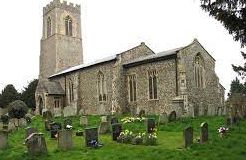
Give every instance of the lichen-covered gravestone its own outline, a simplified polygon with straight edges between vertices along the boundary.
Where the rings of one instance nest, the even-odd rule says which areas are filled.
[[[101,122],[99,128],[99,134],[104,134],[109,132],[110,128],[110,124],[107,120],[106,122]]]
[[[122,124],[118,123],[114,123],[116,124],[112,124],[112,137],[113,141],[117,141],[117,139],[122,131]]]
[[[101,116],[101,122],[107,122],[107,116]]]
[[[205,122],[201,124],[200,137],[200,143],[204,143],[204,142],[208,141],[208,124]]]
[[[0,149],[6,149],[8,145],[8,131],[0,131]]]
[[[45,139],[43,134],[41,133],[33,133],[26,138],[25,142],[27,146],[28,150],[28,153],[31,155],[42,155],[47,153],[47,149]]]
[[[70,119],[65,119],[64,122],[64,129],[69,129],[67,128],[68,124],[70,126],[72,126],[72,120]]]
[[[26,137],[25,138],[29,137],[32,133],[37,133],[38,132],[37,129],[30,127],[28,127],[24,130],[26,130]]]
[[[51,134],[51,138],[57,138],[58,134],[58,131],[62,129],[62,127],[61,123],[55,122],[50,124]]]
[[[71,149],[72,149],[73,145],[72,137],[73,133],[73,131],[71,130],[62,130],[58,132],[58,148],[65,151]]]
[[[85,126],[89,125],[88,124],[88,120],[87,116],[81,116],[80,119],[80,125]]]
[[[91,128],[85,128],[85,146],[88,147],[94,147],[95,144],[98,143],[98,129],[97,127],[93,127]]]
[[[164,124],[168,123],[168,121],[167,114],[165,112],[159,115],[159,124]]]
[[[193,128],[192,127],[188,127],[186,128],[185,128],[183,132],[184,146],[185,148],[192,144],[193,142]]]
[[[153,118],[147,118],[146,121],[146,132],[149,133],[153,133],[155,128],[155,119]]]

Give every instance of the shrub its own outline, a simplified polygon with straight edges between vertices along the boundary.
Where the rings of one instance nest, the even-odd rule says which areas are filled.
[[[156,145],[157,143],[157,134],[155,133],[149,133],[148,135],[147,133],[144,139],[144,144],[147,145]]]
[[[137,133],[139,134],[135,136],[132,140],[132,144],[137,145],[143,144],[143,140],[144,136],[145,133],[141,134],[142,133]]]
[[[26,104],[22,101],[21,100],[17,100],[9,104],[8,113],[11,118],[15,118],[19,119],[24,118],[27,112],[28,112],[28,108]]]
[[[7,115],[1,115],[1,121],[4,123],[2,124],[6,124],[5,125],[9,123],[9,116]]]
[[[132,132],[128,130],[124,130],[126,131],[121,132],[118,138],[117,137],[117,142],[124,143],[131,143],[133,138],[134,137]]]

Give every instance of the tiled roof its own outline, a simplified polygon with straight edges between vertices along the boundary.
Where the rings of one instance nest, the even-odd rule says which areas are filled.
[[[48,94],[53,95],[65,95],[65,92],[61,86],[60,83],[56,82],[55,82],[48,81],[43,83],[44,85],[44,87]]]

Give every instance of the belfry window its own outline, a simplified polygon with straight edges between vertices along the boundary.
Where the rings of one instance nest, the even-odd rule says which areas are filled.
[[[154,70],[148,72],[149,89],[149,98],[150,100],[154,99],[157,99],[157,72]]]
[[[194,63],[194,79],[196,87],[200,88],[204,88],[205,86],[205,81],[204,77],[205,73],[204,66],[204,61],[200,53],[199,53],[195,56]]]
[[[136,101],[136,75],[129,75],[128,78],[128,86],[129,100],[131,102]]]
[[[73,24],[72,26],[72,20],[70,16],[67,16],[65,19],[65,34],[69,36],[72,36],[72,28]]]
[[[98,97],[99,101],[106,101],[107,97],[106,84],[105,77],[104,79],[104,74],[100,71],[99,70],[98,77]]]
[[[51,36],[51,18],[49,16],[47,19],[47,37]]]

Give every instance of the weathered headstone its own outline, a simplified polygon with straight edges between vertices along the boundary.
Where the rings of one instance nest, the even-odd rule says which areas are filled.
[[[28,127],[24,130],[26,130],[26,137],[25,138],[29,137],[32,133],[37,133],[38,132],[37,129],[30,127]]]
[[[177,112],[173,111],[169,114],[168,119],[169,120],[167,121],[172,122],[176,120],[176,113]]]
[[[184,142],[184,146],[185,148],[192,144],[193,142],[193,128],[192,127],[188,127],[184,129],[183,134]]]
[[[140,117],[144,117],[145,115],[145,110],[141,109],[143,110],[140,110],[138,116]]]
[[[107,116],[101,116],[101,122],[107,122]]]
[[[8,132],[6,131],[0,131],[0,149],[6,149],[8,145]]]
[[[165,112],[159,115],[159,124],[164,124],[168,123],[168,121],[167,114]]]
[[[107,121],[103,121],[105,122],[101,122],[99,128],[99,134],[104,134],[109,132],[110,128],[110,123]]]
[[[116,117],[112,117],[111,120],[111,124],[113,124],[118,123],[118,119]]]
[[[49,120],[51,120],[53,116],[51,112],[52,111],[46,110],[48,111],[43,112],[43,118]]]
[[[79,130],[77,131],[76,132],[76,136],[83,136],[83,134],[84,132],[80,130]]]
[[[65,119],[64,122],[64,129],[68,129],[67,126],[67,125],[72,126],[72,120],[70,119]]]
[[[200,137],[200,143],[204,143],[204,142],[208,141],[208,124],[205,122],[201,124]]]
[[[88,124],[88,120],[87,116],[81,116],[80,119],[80,125],[85,126],[89,125]]]
[[[46,131],[50,131],[50,124],[53,123],[53,122],[49,120],[45,120],[44,125],[45,125],[45,129]]]
[[[41,133],[33,133],[26,138],[25,142],[27,146],[28,150],[28,153],[31,155],[42,155],[47,153],[47,149],[45,139],[43,134]]]
[[[27,126],[27,122],[25,118],[21,118],[20,120],[19,118],[19,126],[22,127],[26,127]]]
[[[154,132],[155,124],[155,119],[153,118],[147,118],[146,121],[146,132],[149,133],[153,133]]]
[[[112,124],[112,137],[113,141],[117,141],[117,139],[122,131],[122,124],[118,123],[114,123],[116,124]]]
[[[72,137],[73,133],[73,131],[71,130],[62,130],[58,132],[58,148],[62,150],[66,150],[64,151],[71,149],[72,149],[73,145]]]
[[[32,121],[31,122],[31,117],[27,116],[25,118],[27,125],[30,125]]]
[[[92,127],[94,128],[85,128],[85,146],[88,147],[94,147],[93,145],[96,143],[98,143],[98,128],[96,127]]]
[[[62,129],[62,127],[61,123],[55,122],[53,123],[51,123],[50,126],[51,134],[51,138],[57,138],[58,136],[58,131]]]

